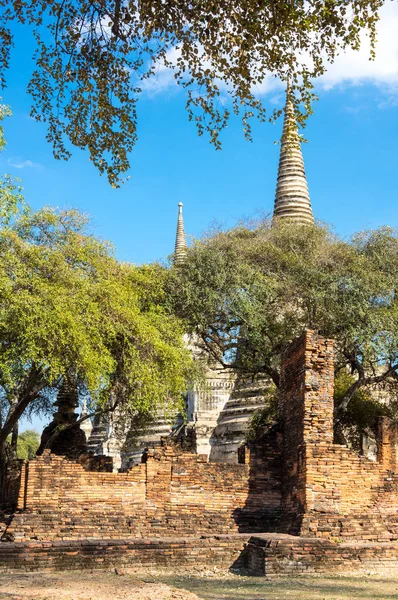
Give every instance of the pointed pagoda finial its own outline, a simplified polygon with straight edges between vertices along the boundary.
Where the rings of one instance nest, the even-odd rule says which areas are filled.
[[[274,208],[273,221],[280,218],[286,218],[295,222],[311,224],[314,222],[304,165],[299,134],[295,117],[290,83],[288,82],[287,86],[285,112],[280,154],[277,185]]]
[[[175,248],[174,257],[174,264],[181,264],[184,260],[186,256],[187,248],[186,238],[183,219],[182,210],[183,204],[180,202],[178,205],[179,208],[178,213],[177,229],[176,236]]]

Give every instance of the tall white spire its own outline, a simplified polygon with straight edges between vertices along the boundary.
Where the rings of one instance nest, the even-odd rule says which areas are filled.
[[[178,205],[179,208],[178,213],[177,229],[176,236],[174,258],[174,264],[181,264],[184,260],[186,256],[187,248],[186,238],[183,219],[182,210],[183,204],[180,202]]]
[[[290,86],[288,85],[286,96],[284,123],[282,136],[276,192],[273,219],[286,218],[295,222],[311,224],[314,222],[301,148],[300,138],[298,132],[297,123],[295,118]]]

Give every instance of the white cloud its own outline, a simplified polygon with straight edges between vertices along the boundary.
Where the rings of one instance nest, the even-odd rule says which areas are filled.
[[[338,87],[357,86],[368,83],[378,86],[379,90],[383,95],[379,100],[379,107],[398,103],[398,2],[391,3],[384,5],[380,12],[380,19],[377,25],[377,37],[376,56],[374,60],[370,60],[370,40],[364,31],[361,37],[361,46],[359,51],[349,49],[339,55],[333,63],[329,65],[325,74],[315,81],[316,86],[325,91]],[[260,93],[265,94],[276,92],[281,88],[281,81],[268,77],[257,87]],[[312,65],[308,55],[302,54],[301,59],[304,64]],[[275,103],[275,99],[279,99],[278,93],[270,98],[271,103]]]
[[[174,77],[174,74],[172,70],[163,66],[163,68],[159,67],[157,71],[156,71],[155,75],[151,75],[150,79],[145,79],[140,82],[140,88],[146,93],[150,96],[155,96],[164,92],[169,91],[178,85]]]
[[[174,77],[174,71],[162,62],[157,62],[156,67],[155,74],[148,79],[145,79],[140,82],[140,88],[150,96],[154,96],[177,87],[177,83]],[[166,52],[166,61],[175,64],[180,55],[180,50],[174,47]]]
[[[338,86],[346,84],[357,85],[368,82],[384,87],[387,91],[398,92],[398,3],[385,4],[380,12],[381,18],[377,26],[378,33],[377,38],[376,56],[375,60],[370,60],[370,45],[367,37],[363,34],[361,47],[359,51],[349,50],[337,57],[336,61],[330,65],[326,73],[319,79],[323,89],[328,90]]]
[[[154,96],[169,91],[178,87],[177,81],[174,77],[174,71],[163,63],[157,62],[155,74],[148,79],[144,79],[140,84],[141,89],[149,95]],[[269,75],[260,83],[253,86],[253,90],[256,94],[261,95],[269,93],[283,88],[283,84],[273,76]],[[178,48],[174,47],[166,52],[166,61],[176,66],[178,58],[181,56],[181,52]],[[221,79],[218,79],[217,84],[221,92],[227,92],[229,87],[227,83]],[[207,67],[211,68],[211,64],[207,58],[203,55],[201,60],[203,68]],[[222,98],[226,101],[227,97],[223,95]],[[199,46],[199,51],[202,52],[202,50]]]
[[[326,91],[339,86],[352,85],[360,85],[366,83],[372,83],[380,87],[385,94],[385,99],[379,102],[380,107],[386,104],[398,103],[398,2],[391,2],[384,5],[380,12],[380,20],[377,26],[378,36],[375,60],[370,60],[370,47],[369,40],[364,32],[360,51],[348,50],[337,57],[334,63],[329,65],[327,72],[318,81],[318,85]],[[177,83],[172,70],[160,62],[157,66],[156,75],[141,83],[141,88],[150,95],[156,95],[176,89]],[[280,90],[284,89],[285,84],[269,74],[259,83],[252,87],[256,95],[265,95],[272,94],[273,100]],[[172,48],[166,53],[167,60],[175,64],[180,54],[179,50]],[[228,86],[220,80],[219,87],[222,91],[227,91]]]
[[[18,158],[12,158],[8,159],[8,165],[15,168],[19,169],[28,168],[44,168],[42,167],[44,166],[39,163],[32,162],[31,160],[22,160]]]
[[[252,91],[257,95],[261,96],[270,94],[285,89],[286,85],[285,83],[271,75],[267,75],[261,82],[253,86],[252,87]]]

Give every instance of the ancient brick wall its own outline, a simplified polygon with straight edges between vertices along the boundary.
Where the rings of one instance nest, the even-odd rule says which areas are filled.
[[[282,361],[279,400],[279,412],[282,424],[283,433],[282,460],[282,505],[284,516],[286,520],[286,530],[291,530],[297,514],[303,513],[305,501],[305,458],[303,451],[305,391],[304,387],[305,371],[305,340],[301,338],[292,343]]]
[[[251,535],[235,534],[227,536],[210,536],[160,539],[153,538],[100,540],[96,539],[86,540],[55,540],[51,543],[44,541],[12,542],[0,544],[0,572],[8,572],[12,569],[35,570],[53,569],[62,570],[102,569],[107,568],[158,566],[169,568],[176,566],[212,567],[216,565],[227,569],[232,566],[236,568],[244,566],[244,549]]]
[[[379,419],[377,437],[377,458],[379,463],[386,469],[396,472],[398,471],[398,424],[385,416],[384,416]]]
[[[380,569],[396,574],[398,566],[398,545],[394,543],[338,543],[312,538],[303,538],[280,534],[263,534],[259,537],[246,534],[234,534],[229,536],[215,535],[195,537],[159,539],[77,540],[45,542],[35,541],[0,544],[0,572],[8,572],[12,569],[35,570],[103,569],[108,568],[158,566],[169,568],[185,566],[188,570],[192,566],[235,568],[245,567],[252,575],[288,575],[302,573],[326,573],[336,571],[366,571]]]
[[[73,462],[63,457],[51,454],[46,450],[43,455],[24,464],[22,471],[22,480],[18,500],[17,508],[33,511],[43,509],[55,509],[72,507],[79,505],[82,510],[87,509],[94,505],[100,506],[107,505],[123,510],[127,507],[144,502],[145,498],[145,465],[140,465],[135,469],[127,473],[117,474],[106,472],[95,472],[86,471],[80,463]]]
[[[292,343],[282,360],[281,379],[281,390],[279,404],[279,410],[283,422],[284,434],[288,446],[295,447],[305,443],[333,443],[333,402],[334,380],[334,355],[333,340],[325,339],[312,331],[306,330],[299,338]]]
[[[277,531],[280,526],[282,515],[282,456],[281,452],[283,435],[279,424],[268,428],[256,442],[241,447],[239,462],[249,466],[249,474],[247,495],[244,506],[235,510],[235,515],[241,524],[240,530],[253,532],[260,531]],[[265,497],[267,504],[263,504]]]
[[[300,531],[301,535],[315,535],[323,537],[360,540],[398,540],[398,476],[386,470],[382,466],[367,459],[344,447],[335,445],[331,446],[306,447],[306,510],[303,516]]]
[[[241,454],[241,464],[209,463],[204,456],[184,453],[174,447],[166,446],[148,451],[144,462],[123,474],[84,470],[99,467],[87,460],[80,464],[48,453],[22,466],[17,512],[7,526],[6,536],[10,540],[72,540],[88,538],[113,539],[152,538],[278,531],[329,538],[384,541],[398,539],[398,476],[396,472],[396,433],[391,422],[383,421],[379,433],[379,462],[373,462],[342,446],[333,444],[333,343],[307,330],[288,350],[282,363],[281,423],[269,429],[255,445],[247,446]]]
[[[283,516],[287,530],[304,535],[361,539],[398,539],[397,494],[397,477],[391,473],[391,469],[396,469],[394,426],[384,420],[379,430],[380,462],[372,462],[344,446],[333,444],[333,380],[334,366],[332,341],[324,339],[313,331],[306,331],[299,339],[292,343],[283,360],[282,369],[282,390],[280,406],[284,429],[283,468]]]
[[[370,461],[347,448],[337,445],[315,445],[306,447],[306,509],[321,512],[337,512],[345,515],[352,510],[361,511],[372,508],[377,501],[385,480],[388,476],[388,472],[377,463]]]
[[[87,472],[82,465],[48,453],[26,464],[23,469],[17,512],[7,530],[8,539],[21,540],[77,539],[86,537],[109,538],[195,535],[215,532],[226,533],[275,529],[280,513],[280,488],[278,454],[274,448],[262,444],[248,456],[246,464],[232,465],[208,462],[205,456],[180,453],[170,446],[148,451],[145,462],[130,469],[127,473]]]
[[[272,536],[264,534],[251,537],[245,551],[245,558],[246,566],[252,575],[283,575],[333,572],[338,571],[365,571],[381,569],[396,574],[398,566],[398,543],[390,543],[360,542],[354,543],[336,543],[326,540],[311,538],[276,535]]]
[[[286,529],[294,531],[300,526],[296,516],[305,512],[307,499],[306,480],[306,444],[330,444],[333,440],[333,416],[334,360],[333,341],[325,339],[313,332],[307,330],[291,344],[282,361],[279,408],[283,429],[283,509]]]

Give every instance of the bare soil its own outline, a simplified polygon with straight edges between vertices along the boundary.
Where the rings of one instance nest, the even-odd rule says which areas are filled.
[[[138,571],[94,571],[43,573],[10,572],[9,574],[0,574],[0,600],[352,600],[356,599],[373,600],[398,600],[398,573],[380,574],[375,573],[284,577],[269,580],[263,577],[250,577],[226,572],[216,568],[209,570],[184,568],[177,571],[150,569]]]
[[[0,600],[7,600],[199,600],[196,594],[174,588],[164,583],[146,583],[131,574],[120,574],[98,571],[90,572],[84,571],[75,572],[37,573],[20,573],[0,574]]]

